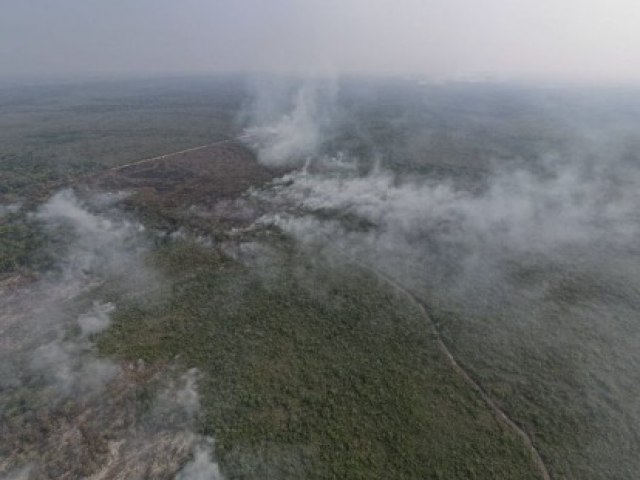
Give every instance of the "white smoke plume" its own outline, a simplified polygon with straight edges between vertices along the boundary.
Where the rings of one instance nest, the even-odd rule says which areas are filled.
[[[216,465],[211,459],[212,443],[195,432],[200,405],[197,389],[197,372],[192,369],[172,382],[175,372],[164,372],[163,379],[157,370],[141,362],[129,364],[114,361],[97,354],[95,339],[110,326],[112,315],[117,312],[117,304],[104,301],[101,288],[105,285],[120,298],[125,295],[152,301],[154,292],[163,287],[163,279],[144,262],[150,244],[141,225],[127,220],[113,207],[111,199],[102,197],[82,200],[69,189],[56,194],[33,214],[54,240],[56,266],[36,280],[20,279],[0,283],[0,327],[2,346],[0,350],[0,407],[3,436],[0,442],[0,451],[7,456],[0,461],[0,478],[15,479],[80,478],[101,479],[154,478],[171,476],[180,471],[181,478],[221,478]],[[160,387],[149,408],[139,405],[139,392],[154,385]],[[20,445],[20,451],[9,450],[9,445]]]
[[[69,286],[79,281],[83,284],[88,274],[92,277],[120,276],[128,286],[151,285],[159,281],[150,269],[142,265],[146,246],[142,240],[144,233],[144,226],[121,218],[95,214],[90,211],[88,203],[81,202],[71,190],[63,190],[55,195],[37,210],[36,218],[44,222],[49,230],[66,230],[74,235],[73,242],[68,248],[73,253],[66,256],[62,263]],[[127,271],[127,275],[120,274]]]
[[[78,324],[81,330],[81,336],[84,337],[102,332],[104,330],[111,324],[110,315],[115,309],[115,305],[108,302],[106,303],[94,302],[92,310],[85,314],[81,315],[78,319]]]
[[[90,353],[91,344],[78,343],[58,339],[37,348],[32,355],[30,366],[34,375],[42,375],[44,381],[53,386],[62,396],[75,395],[92,395],[99,394],[108,382],[116,377],[120,369],[110,361],[103,359],[92,358]]]
[[[634,314],[639,304],[640,171],[635,140],[627,134],[638,126],[635,120],[606,111],[616,121],[605,124],[595,116],[564,119],[564,112],[549,105],[537,122],[549,118],[560,141],[539,140],[530,158],[482,159],[482,168],[475,168],[475,158],[464,156],[464,162],[435,158],[432,163],[456,170],[455,174],[431,174],[412,169],[403,157],[383,159],[391,166],[371,168],[374,161],[344,154],[328,159],[326,151],[318,150],[312,159],[313,168],[299,168],[254,195],[272,208],[256,225],[274,225],[295,237],[314,254],[320,252],[338,264],[355,260],[401,284],[441,315],[435,318],[447,339],[480,379],[493,381],[505,402],[539,412],[542,418],[591,419],[582,451],[569,450],[579,467],[628,472],[639,466],[633,451],[637,446],[640,405],[636,389],[640,330]],[[434,114],[451,115],[461,127],[455,138],[465,143],[480,121],[486,133],[486,113],[471,122],[472,127],[465,130],[465,116],[444,110]],[[527,125],[499,126],[508,142]],[[519,379],[518,388],[528,392],[520,396],[500,390],[514,378]],[[402,124],[418,135],[423,127],[404,120]],[[461,101],[454,108],[468,108]],[[432,148],[427,137],[424,148]],[[564,455],[555,450],[547,455]]]
[[[212,460],[211,452],[213,448],[213,441],[210,437],[198,444],[193,455],[193,459],[182,468],[176,475],[176,480],[221,480],[224,478],[221,473],[217,463]]]
[[[314,175],[301,172],[286,175],[275,189],[278,193],[274,201],[310,212],[329,210],[352,214],[374,224],[378,235],[400,235],[407,239],[421,234],[439,236],[443,240],[476,247],[493,245],[519,251],[544,251],[565,246],[603,241],[626,244],[636,237],[640,223],[638,215],[640,176],[633,172],[626,177],[627,187],[622,189],[610,179],[580,171],[578,166],[566,166],[551,174],[539,175],[523,170],[496,173],[488,187],[479,192],[457,188],[450,183],[426,179],[401,181],[391,172],[377,171],[365,176]]]
[[[71,190],[65,190],[55,195],[38,209],[35,216],[53,236],[63,235],[63,240],[56,253],[56,268],[43,274],[37,282],[26,282],[18,288],[9,288],[0,294],[3,311],[0,322],[7,344],[4,350],[4,372],[20,371],[19,364],[28,358],[29,371],[43,377],[61,393],[68,394],[78,389],[95,391],[115,376],[117,368],[109,360],[93,358],[91,337],[108,328],[115,305],[94,299],[92,306],[82,313],[74,313],[74,304],[108,279],[121,276],[131,281],[146,280],[146,288],[156,288],[159,277],[144,264],[142,256],[146,248],[141,235],[141,226],[125,221],[115,220],[89,211]],[[0,383],[15,381],[15,374],[0,376]],[[78,337],[73,332],[79,330]]]
[[[276,88],[263,82],[256,84],[256,95],[248,116],[249,127],[245,131],[247,140],[257,152],[259,160],[266,165],[274,167],[300,165],[309,160],[322,146],[330,136],[331,122],[334,117],[336,86],[335,82],[327,80],[325,81],[308,81],[294,87],[294,93],[290,98],[282,97],[282,87]]]

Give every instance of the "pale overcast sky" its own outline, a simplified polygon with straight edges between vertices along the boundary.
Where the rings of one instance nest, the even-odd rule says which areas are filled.
[[[0,76],[39,75],[190,73],[253,71],[338,74],[343,73],[419,74],[443,78],[483,75],[512,79],[640,81],[640,1],[623,0],[0,0]]]

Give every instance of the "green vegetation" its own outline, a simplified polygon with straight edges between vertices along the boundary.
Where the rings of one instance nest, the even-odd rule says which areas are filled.
[[[590,444],[602,438],[602,434],[612,422],[617,428],[616,432],[626,432],[628,419],[622,412],[611,413],[597,405],[597,399],[588,386],[591,373],[584,365],[594,361],[607,362],[602,356],[609,338],[596,334],[597,325],[586,318],[571,325],[564,323],[575,308],[574,291],[568,289],[573,279],[567,278],[558,288],[567,289],[571,293],[564,298],[565,305],[544,305],[545,313],[538,322],[532,322],[524,311],[511,312],[503,305],[503,311],[487,314],[472,313],[451,303],[446,304],[427,297],[430,316],[437,322],[447,344],[457,359],[483,386],[509,416],[517,421],[531,436],[551,472],[559,478],[593,479],[608,478],[631,478],[635,475],[632,464],[624,462],[612,464],[609,460],[613,454],[608,443],[604,441],[596,450]],[[623,442],[614,454],[631,458],[635,457],[636,445]],[[593,286],[582,286],[580,291],[582,295],[593,295]],[[547,269],[545,279],[550,285],[554,276]],[[608,475],[604,477],[599,465],[608,465]],[[513,338],[522,339],[537,338],[536,342],[514,341]],[[555,338],[544,337],[540,332],[554,332]]]
[[[169,80],[160,83],[140,81],[118,82],[92,82],[54,86],[0,87],[0,144],[0,206],[17,201],[24,203],[23,211],[27,211],[58,189],[77,181],[82,175],[95,173],[111,167],[212,142],[232,136],[235,132],[234,120],[242,98],[239,83],[230,77],[204,81],[195,79],[176,82]],[[48,265],[41,248],[45,238],[36,223],[22,214],[0,216],[0,275],[14,272],[20,268],[40,268]]]
[[[429,334],[421,314],[369,275],[350,268],[328,268],[305,252],[291,252],[272,243],[270,251],[275,261],[267,267],[243,265],[187,241],[167,245],[157,252],[155,260],[175,282],[171,296],[158,306],[131,305],[118,310],[113,327],[101,338],[101,350],[131,360],[141,358],[150,363],[178,360],[185,368],[196,367],[203,373],[200,389],[205,416],[202,431],[216,436],[216,452],[227,478],[443,478],[538,478],[528,453],[519,438],[497,422],[485,404],[448,365]]]
[[[42,270],[52,266],[52,258],[47,249],[47,236],[38,221],[27,217],[24,213],[17,212],[0,216],[0,275],[22,269]]]
[[[240,87],[233,78],[221,78],[207,81],[151,82],[139,81],[102,83],[94,82],[56,86],[12,87],[0,88],[0,141],[3,147],[0,156],[0,194],[43,195],[80,175],[154,156],[212,142],[233,135],[235,116],[241,102]]]
[[[51,269],[58,251],[65,248],[64,232],[46,232],[28,212],[59,187],[72,183],[90,191],[102,189],[134,191],[119,206],[154,233],[180,232],[175,239],[159,235],[150,262],[165,274],[161,303],[144,297],[144,289],[126,292],[124,285],[104,284],[81,300],[87,308],[95,297],[118,304],[112,327],[100,339],[101,352],[127,361],[142,359],[156,371],[167,366],[199,368],[203,412],[199,432],[216,437],[216,455],[228,479],[271,478],[537,478],[537,473],[521,440],[496,420],[479,396],[452,370],[435,345],[422,315],[380,281],[355,266],[334,265],[316,251],[298,251],[288,237],[239,231],[260,214],[260,205],[245,203],[246,217],[223,216],[248,186],[258,187],[272,177],[247,153],[210,151],[178,161],[154,162],[110,176],[83,177],[111,167],[227,138],[237,131],[234,119],[244,100],[238,82],[230,79],[73,85],[0,90],[0,179],[0,205],[22,204],[20,211],[0,215],[0,278]],[[490,306],[481,312],[461,305],[446,290],[457,286],[438,272],[433,278],[444,285],[421,296],[457,359],[512,418],[530,434],[555,478],[635,478],[636,438],[636,382],[612,391],[591,373],[596,369],[628,368],[625,379],[637,378],[634,362],[612,361],[613,345],[625,345],[608,328],[635,318],[637,302],[627,308],[618,296],[635,286],[568,272],[557,262],[525,265],[515,262],[507,271],[510,292],[501,292],[475,278],[472,292]],[[545,111],[512,100],[513,92],[472,91],[474,87],[373,88],[369,96],[358,97],[360,83],[342,88],[340,100],[353,115],[343,121],[326,149],[356,154],[363,173],[377,160],[401,177],[424,176],[479,188],[492,166],[533,162],[549,150],[567,156],[575,153],[559,119],[549,119]],[[314,213],[321,220],[333,220],[352,233],[373,231],[373,225],[348,212],[324,209]],[[259,253],[240,262],[221,252],[226,251],[179,238],[202,234],[215,245],[254,245]],[[532,104],[544,106],[555,101],[552,94],[538,93]],[[588,302],[599,296],[603,307],[587,315]],[[635,327],[619,327],[620,335],[637,338]],[[637,139],[629,147],[629,161],[635,161]],[[528,301],[505,301],[514,292]],[[616,402],[629,396],[626,406]]]

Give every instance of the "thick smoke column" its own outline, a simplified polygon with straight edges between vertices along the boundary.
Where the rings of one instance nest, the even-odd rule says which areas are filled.
[[[296,82],[292,85],[283,86],[258,79],[254,83],[255,96],[251,105],[244,114],[249,125],[245,132],[251,144],[256,150],[261,162],[272,167],[299,165],[309,160],[316,154],[331,135],[335,113],[336,84],[333,80]]]

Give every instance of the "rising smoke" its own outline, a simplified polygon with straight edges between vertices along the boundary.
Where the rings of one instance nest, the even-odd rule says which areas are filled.
[[[581,96],[576,100],[568,93],[565,107],[541,100],[539,93],[507,91],[503,98],[491,88],[469,92],[461,89],[467,103],[446,104],[440,91],[423,101],[428,114],[385,119],[402,126],[401,137],[420,141],[427,155],[416,161],[409,147],[390,150],[371,136],[360,136],[372,143],[361,150],[381,153],[382,161],[364,158],[319,135],[310,138],[312,120],[299,121],[301,136],[288,142],[306,144],[305,162],[255,196],[272,208],[258,223],[280,228],[308,246],[342,262],[358,261],[402,284],[418,298],[427,303],[454,353],[508,406],[518,422],[551,422],[544,434],[561,437],[562,417],[582,446],[572,447],[575,438],[544,451],[562,473],[581,476],[588,472],[615,472],[623,478],[631,478],[638,461],[632,452],[638,447],[640,402],[636,390],[640,329],[634,313],[640,304],[637,237],[640,232],[640,168],[631,131],[640,126],[639,118],[619,113],[624,110],[604,92],[592,102]],[[279,149],[280,136],[264,136],[260,158],[268,164],[278,163],[271,155],[290,153]],[[458,141],[440,152],[443,129],[432,118],[457,126],[450,136]],[[274,124],[288,123],[288,134],[295,135],[293,112],[301,110],[299,98]],[[497,132],[489,135],[485,129],[502,110],[514,117],[508,125],[496,120]],[[448,156],[455,157],[461,145],[474,145],[476,159],[465,150],[466,161],[447,163]],[[518,378],[521,392],[504,393],[503,385]],[[364,130],[369,120],[362,116],[348,119]],[[540,134],[540,124],[554,125],[553,132]],[[417,92],[415,102],[421,105],[423,93]],[[505,155],[505,147],[514,144],[513,151]],[[307,104],[302,111],[315,112]]]
[[[251,145],[256,151],[261,162],[268,166],[274,167],[298,165],[309,160],[318,153],[336,127],[335,123],[336,113],[335,108],[336,84],[333,80],[317,81],[308,81],[299,85],[295,83],[284,85],[279,82],[268,81],[264,79],[257,79],[252,82],[251,90],[255,90],[254,101],[248,105],[242,115],[243,121],[249,124],[245,131]]]
[[[50,236],[56,266],[36,280],[3,285],[0,292],[2,344],[0,351],[0,406],[3,437],[0,454],[0,478],[12,479],[53,478],[155,478],[174,474],[181,479],[222,478],[211,456],[213,441],[197,433],[196,427],[200,408],[197,386],[197,370],[184,373],[161,371],[142,362],[133,363],[119,362],[105,358],[98,353],[94,340],[109,326],[118,306],[101,296],[113,291],[103,287],[116,284],[120,291],[116,297],[123,298],[122,293],[152,301],[166,281],[144,261],[151,243],[141,225],[125,219],[114,207],[113,200],[119,198],[94,197],[82,200],[69,189],[55,194],[33,214]],[[139,404],[141,392],[152,391],[148,407]],[[20,445],[17,451],[11,445]]]

